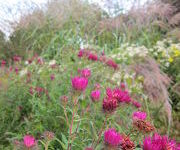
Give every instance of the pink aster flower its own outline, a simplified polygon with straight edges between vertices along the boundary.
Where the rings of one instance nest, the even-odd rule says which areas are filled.
[[[18,67],[15,67],[15,72],[17,75],[19,71]]]
[[[109,59],[106,63],[108,66],[113,68],[116,69],[118,68],[118,65],[111,59]]]
[[[2,60],[1,63],[1,67],[4,67],[6,65],[6,61],[4,60]]]
[[[107,61],[107,57],[105,56],[100,56],[99,60],[101,61],[99,62],[106,63]]]
[[[33,61],[33,59],[28,59],[28,64],[31,64]]]
[[[113,90],[113,97],[114,97],[119,101],[117,102],[122,102],[129,103],[131,100],[131,98],[128,91],[124,91],[120,89],[117,88]]]
[[[36,87],[35,90],[37,93],[39,97],[44,91],[46,94],[46,90],[44,88],[40,87]]]
[[[34,90],[33,87],[31,87],[29,88],[29,92],[32,96],[34,94]]]
[[[91,147],[86,147],[85,150],[95,150]]]
[[[102,86],[98,83],[95,84],[95,89],[100,89],[101,87]]]
[[[83,77],[79,77],[77,76],[71,79],[72,85],[72,87],[76,90],[80,91],[84,91],[86,88],[88,84],[88,79]]]
[[[141,106],[141,104],[137,101],[133,100],[132,103],[136,108],[140,108]]]
[[[157,133],[156,133],[152,136],[154,137],[150,137],[150,136],[145,138],[143,142],[143,150],[179,150],[179,146],[176,142],[175,140],[172,140],[167,137],[168,136],[162,136]]]
[[[122,138],[120,134],[118,132],[117,133],[115,129],[111,128],[107,130],[104,132],[104,142],[109,145],[114,146],[118,146],[121,142]]]
[[[152,150],[152,146],[151,137],[146,137],[143,142],[143,150]]]
[[[96,54],[90,53],[89,52],[88,58],[89,60],[96,61],[98,60],[98,56]]]
[[[106,95],[109,97],[113,97],[113,91],[109,88],[107,88],[106,91]]]
[[[100,93],[100,90],[95,90],[91,92],[91,97],[92,101],[95,101],[93,102],[98,101],[99,101],[101,91]]]
[[[104,49],[101,53],[102,56],[106,55],[105,54]]]
[[[41,87],[36,87],[35,90],[39,93],[45,92],[43,91],[45,90]]]
[[[132,117],[134,121],[135,120],[145,120],[147,116],[146,112],[145,112],[138,111],[134,112]]]
[[[89,78],[91,75],[91,70],[86,68],[80,71],[81,72],[81,76],[85,78]]]
[[[44,63],[42,58],[38,57],[40,58],[37,58],[37,62],[39,65],[43,65],[43,63]]]
[[[19,62],[21,59],[21,57],[19,56],[14,56],[13,59],[14,62]]]
[[[13,71],[13,67],[11,65],[9,68],[10,73],[11,72]]]
[[[106,112],[112,112],[117,108],[118,104],[116,99],[112,97],[106,97],[105,99],[104,97],[103,104],[103,110]]]
[[[82,49],[80,49],[79,53],[78,51],[78,56],[79,58],[83,57],[84,53],[84,50]]]
[[[24,135],[24,143],[25,147],[30,148],[34,146],[35,146],[36,142],[34,137],[30,135],[26,135],[25,137]]]
[[[124,90],[126,88],[125,83],[122,82],[120,85],[120,88]]]
[[[55,79],[55,75],[53,74],[51,74],[50,79],[53,81]]]

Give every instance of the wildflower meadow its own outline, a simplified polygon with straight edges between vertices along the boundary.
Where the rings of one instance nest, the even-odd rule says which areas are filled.
[[[90,2],[78,0],[51,0],[44,7],[40,8],[33,5],[32,12],[22,14],[18,22],[8,23],[13,25],[13,31],[6,40],[3,31],[0,40],[0,150],[97,150],[180,150],[180,39],[179,34],[180,25],[178,21],[180,2],[175,0],[171,2],[155,0],[140,6],[133,5],[131,9],[124,12],[119,8],[117,14],[117,3],[112,3],[108,1],[104,1],[107,6],[114,8],[113,15],[109,12]]]

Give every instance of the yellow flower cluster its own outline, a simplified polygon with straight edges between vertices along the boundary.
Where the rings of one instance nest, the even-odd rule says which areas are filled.
[[[174,58],[180,56],[180,48],[179,50],[176,46],[172,46],[171,48],[172,52],[172,54],[169,58],[168,60],[171,64],[174,60]]]

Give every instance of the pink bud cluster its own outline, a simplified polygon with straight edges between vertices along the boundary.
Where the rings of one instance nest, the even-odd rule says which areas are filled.
[[[129,103],[131,100],[131,98],[128,92],[129,91],[125,91],[119,88],[112,89],[108,88],[106,90],[106,96],[103,101],[103,110],[106,111],[114,111],[117,107],[119,102],[120,103]]]
[[[37,59],[37,64],[42,65],[44,64],[44,62],[42,58],[40,57],[38,58]]]
[[[91,147],[86,147],[85,150],[95,150]]]
[[[29,88],[29,92],[32,96],[35,92],[39,95],[37,96],[41,96],[44,92],[48,97],[48,91],[45,89],[41,87],[34,87],[36,88],[31,87]]]
[[[6,64],[6,61],[5,60],[1,60],[1,65],[2,69]]]
[[[89,60],[96,61],[98,60],[98,56],[95,54],[87,50],[83,49],[81,49],[78,54],[79,59],[80,58],[83,57],[87,57]]]
[[[108,59],[105,55],[104,57],[104,52],[102,56],[98,57],[98,55],[91,52],[91,51],[83,49],[81,49],[78,54],[78,56],[79,58],[84,57],[88,59],[89,60],[96,61],[100,60],[99,61],[107,65],[108,66],[114,68],[112,69],[117,69],[118,67],[119,66],[115,63],[116,62],[111,59]]]
[[[50,78],[52,82],[55,78],[55,75],[53,74],[52,75],[51,73]]]
[[[113,89],[108,88],[106,91],[106,92],[109,97],[113,97],[113,98],[117,99],[118,102],[122,102],[129,103],[131,100],[131,98],[128,91],[125,91],[119,88],[116,88],[112,90]]]
[[[80,73],[82,77],[87,78],[89,78],[91,75],[91,70],[87,68],[81,70],[79,70],[79,74]]]
[[[137,107],[135,108],[140,108],[141,106],[141,105],[138,101],[132,100],[131,102],[133,106]]]
[[[99,91],[101,90],[95,90],[91,92],[91,98],[93,102],[95,102],[99,101],[101,92]]]
[[[115,69],[119,68],[118,67],[118,66],[112,59],[108,59],[110,60],[107,60],[106,64],[110,67],[114,68]]]
[[[21,57],[19,56],[14,56],[13,59],[14,62],[18,62],[21,61]]]

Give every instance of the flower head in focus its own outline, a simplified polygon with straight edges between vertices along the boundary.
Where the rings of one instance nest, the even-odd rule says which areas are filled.
[[[104,132],[104,142],[108,145],[114,146],[118,146],[121,142],[122,138],[120,134],[121,133],[116,132],[116,130],[112,128],[109,129]]]
[[[179,150],[180,147],[179,146],[176,142],[175,140],[172,140],[167,137],[168,136],[162,136],[157,133],[156,133],[151,137],[149,136],[144,139],[143,142],[143,150]]]
[[[33,136],[29,135],[25,135],[23,139],[25,147],[30,148],[34,146],[35,146],[36,142],[35,138]]]
[[[71,79],[72,85],[72,87],[76,90],[80,91],[84,91],[86,88],[88,84],[88,79],[83,77],[79,77],[77,76]]]

